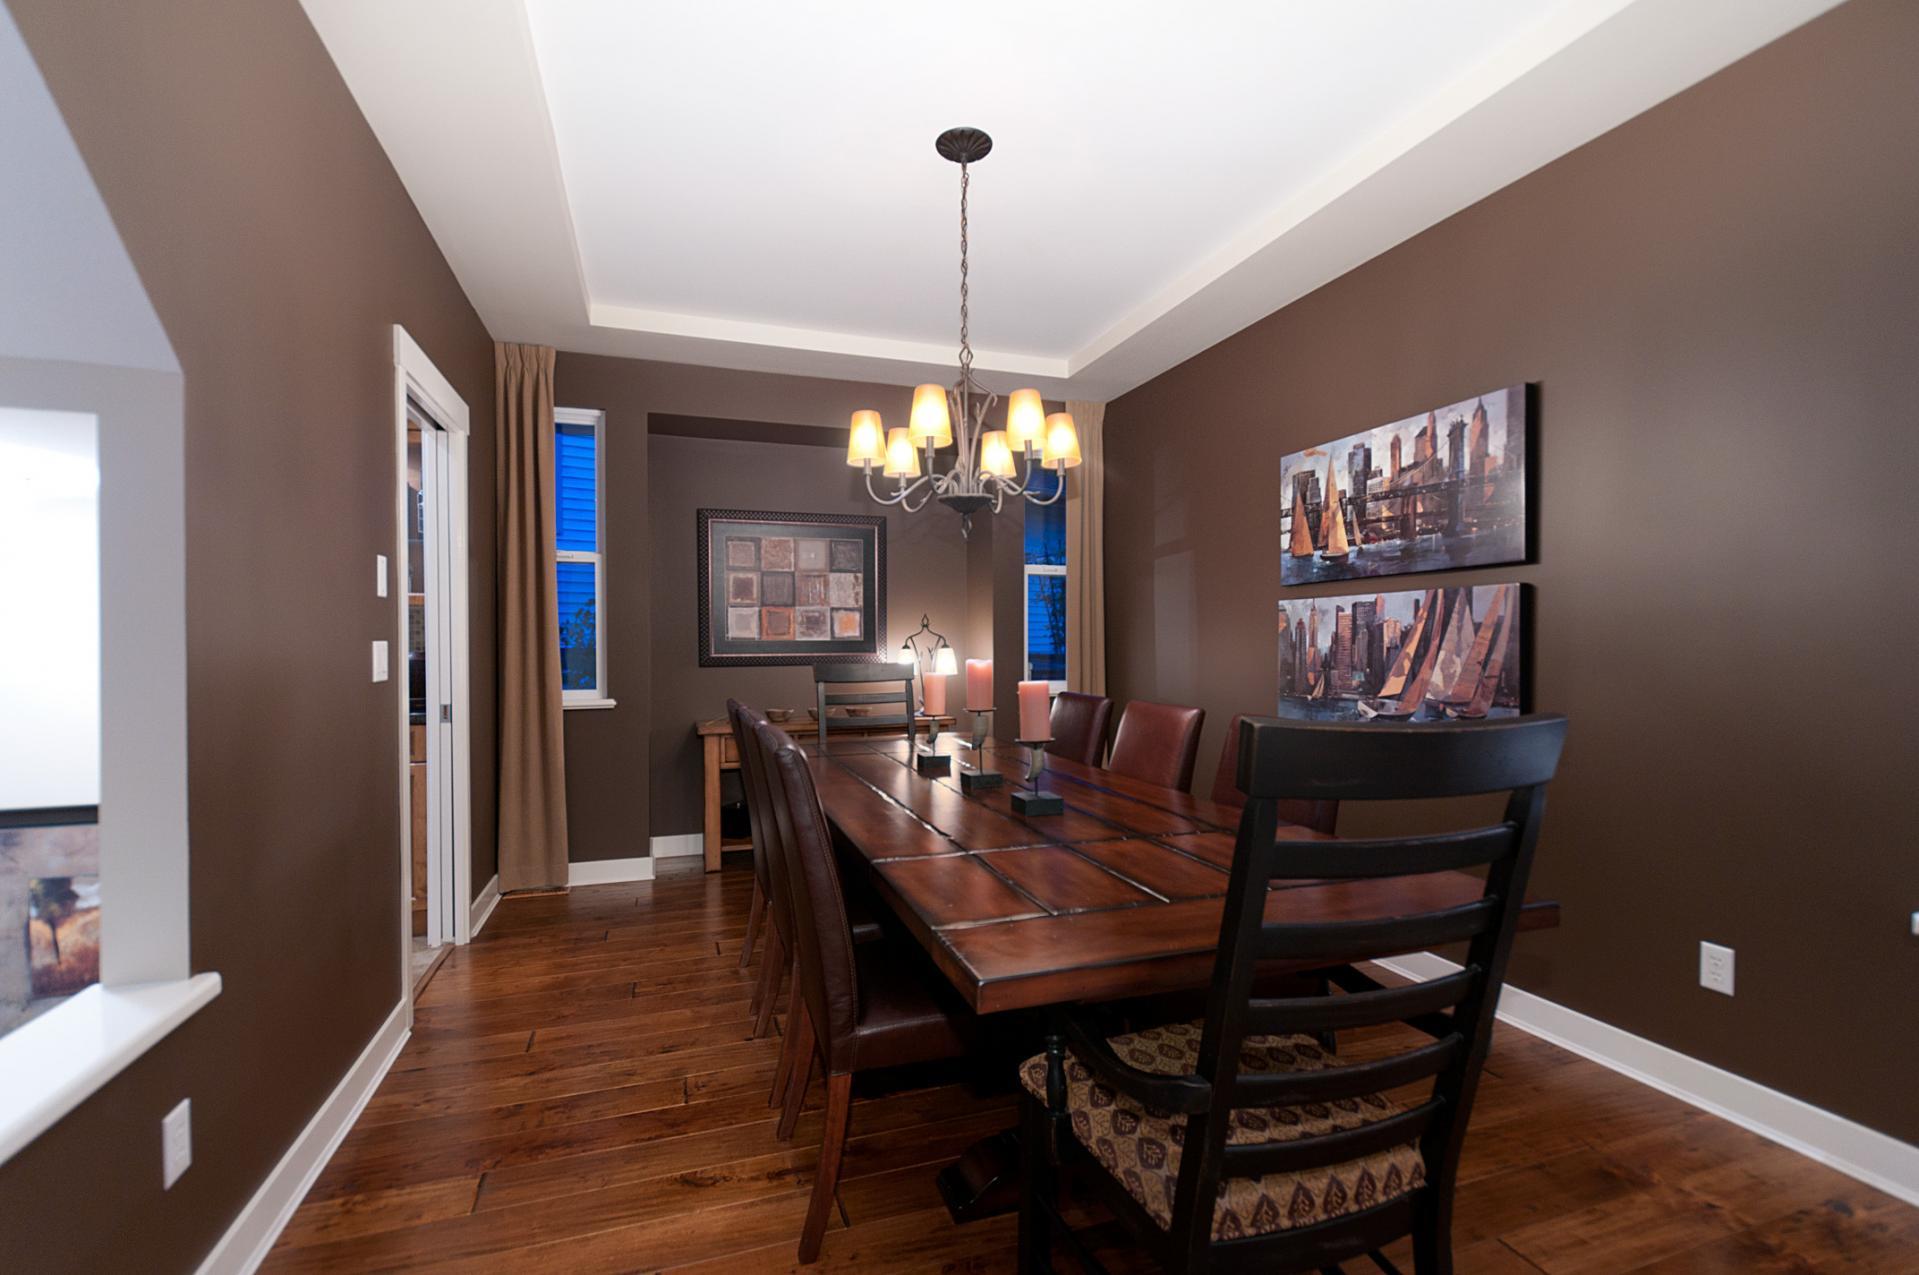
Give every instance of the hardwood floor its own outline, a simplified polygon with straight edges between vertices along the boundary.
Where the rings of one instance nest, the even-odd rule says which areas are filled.
[[[747,1040],[752,972],[736,969],[752,877],[742,870],[706,877],[697,858],[665,864],[659,881],[502,902],[480,940],[446,959],[419,1002],[413,1038],[264,1264],[265,1271],[754,1272],[791,1269],[821,1127],[817,1109],[803,1119],[793,1143],[777,1143],[767,1100],[778,1040]],[[1501,1027],[1475,1114],[1454,1230],[1462,1275],[1919,1272],[1919,1210],[1532,1037]],[[1011,1271],[1015,1221],[1010,1216],[957,1228],[934,1189],[934,1170],[976,1139],[1013,1121],[1014,1096],[924,1077],[856,1105],[841,1195],[845,1216],[828,1230],[819,1271]],[[1093,1234],[1114,1271],[1137,1269],[1110,1223]],[[1342,1040],[1358,1056],[1376,1042]],[[1389,1254],[1411,1273],[1405,1250]]]

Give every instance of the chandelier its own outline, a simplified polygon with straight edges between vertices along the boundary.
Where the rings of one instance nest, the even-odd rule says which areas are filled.
[[[1047,414],[1038,389],[1015,389],[1008,398],[1004,428],[986,429],[987,418],[999,399],[974,380],[969,325],[967,210],[971,165],[986,157],[992,146],[991,137],[976,128],[953,128],[936,138],[937,153],[960,166],[960,311],[959,376],[951,387],[925,383],[916,387],[907,425],[886,428],[878,411],[865,409],[852,413],[847,462],[863,468],[867,492],[877,503],[916,512],[935,498],[962,515],[962,535],[970,534],[972,514],[989,507],[996,515],[1010,496],[1043,506],[1057,502],[1065,491],[1065,471],[1082,463],[1078,435],[1070,413]],[[1043,497],[1031,486],[1036,466],[1053,470],[1059,478],[1051,494]],[[883,495],[873,485],[876,464],[882,477],[896,480],[892,493]]]

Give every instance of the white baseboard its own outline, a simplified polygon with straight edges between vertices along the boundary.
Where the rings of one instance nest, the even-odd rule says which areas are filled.
[[[568,886],[578,886],[630,882],[649,881],[654,879],[654,862],[649,856],[619,859],[575,862],[569,863]]]
[[[409,1037],[406,1002],[400,1002],[370,1040],[364,1050],[198,1268],[200,1275],[250,1275],[260,1266],[302,1200],[379,1085]]]
[[[500,901],[499,879],[496,873],[483,888],[480,895],[471,905],[467,941],[476,938]]]
[[[704,836],[700,832],[651,837],[651,855],[654,859],[697,856],[704,854]]]
[[[1497,1018],[1587,1059],[1711,1113],[1907,1202],[1919,1206],[1919,1148],[1783,1093],[1510,985],[1503,990]],[[1419,953],[1373,963],[1408,978],[1423,981],[1458,971],[1459,965],[1429,953]]]

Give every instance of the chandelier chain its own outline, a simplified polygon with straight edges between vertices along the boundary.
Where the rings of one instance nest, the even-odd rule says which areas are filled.
[[[973,356],[970,347],[969,325],[968,246],[968,196],[970,181],[969,165],[961,162],[960,241],[960,346],[959,356],[962,372],[962,382],[969,381]]]

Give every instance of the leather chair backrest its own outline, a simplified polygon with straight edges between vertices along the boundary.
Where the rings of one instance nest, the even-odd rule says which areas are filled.
[[[859,1006],[859,990],[853,945],[830,834],[804,755],[785,732],[768,722],[756,727],[759,755],[780,834],[791,894],[797,990],[804,1000],[829,1071],[850,1070]]]
[[[1134,700],[1123,710],[1107,770],[1146,782],[1184,790],[1190,789],[1204,717],[1203,709]]]
[[[1111,699],[1102,695],[1067,691],[1055,697],[1051,711],[1051,730],[1053,738],[1045,750],[1050,754],[1091,766],[1099,766],[1104,756],[1105,740],[1112,707]]]
[[[1242,810],[1247,798],[1237,785],[1236,777],[1241,725],[1245,715],[1236,713],[1229,724],[1212,790],[1212,800],[1218,804]],[[1336,800],[1280,800],[1277,807],[1280,820],[1330,835],[1335,833],[1339,804]]]
[[[794,928],[792,892],[777,813],[767,782],[757,734],[758,727],[767,721],[763,713],[751,707],[738,705],[738,714],[741,737],[741,775],[755,829],[756,867],[764,865],[767,874],[764,888],[773,925],[791,952]],[[729,700],[729,714],[736,704]],[[758,855],[764,845],[764,856]]]
[[[741,711],[746,707],[730,697],[727,701],[727,714],[740,764],[740,776],[749,817],[752,848],[752,863],[756,881],[763,897],[770,898],[770,881],[767,862],[767,841],[774,816],[765,806],[763,790],[748,781],[748,754],[754,747],[750,733],[751,728],[744,723]]]

